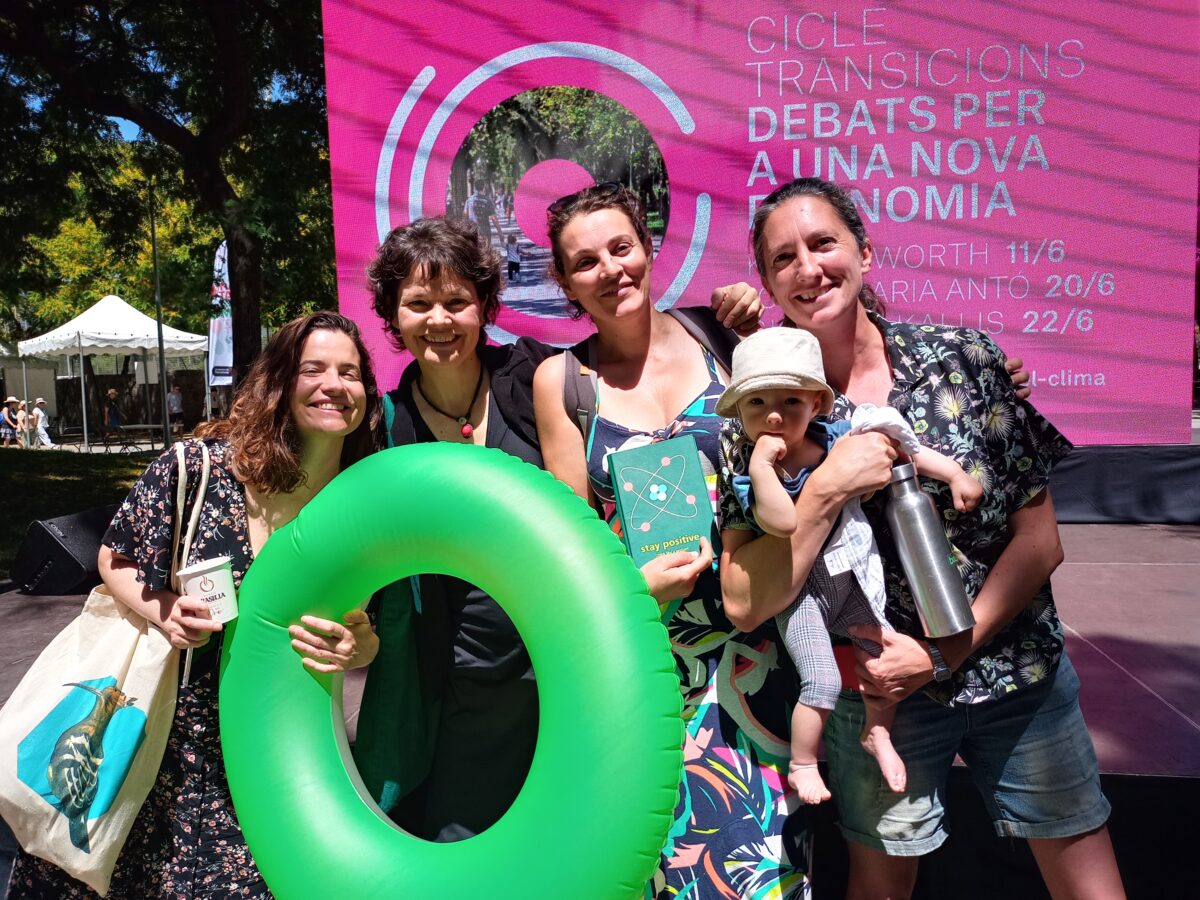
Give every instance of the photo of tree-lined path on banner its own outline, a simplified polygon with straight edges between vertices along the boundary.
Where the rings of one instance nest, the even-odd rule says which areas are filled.
[[[471,218],[504,261],[509,280],[501,301],[512,310],[540,318],[567,317],[568,311],[562,292],[549,274],[550,252],[546,232],[545,208],[559,197],[594,182],[619,182],[637,193],[645,205],[656,250],[671,216],[668,175],[661,152],[645,126],[621,104],[592,90],[566,86],[548,86],[523,92],[490,109],[473,127],[455,156],[446,190],[445,214]]]

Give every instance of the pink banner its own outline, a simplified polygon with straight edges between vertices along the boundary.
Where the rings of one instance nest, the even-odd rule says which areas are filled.
[[[1194,0],[1164,0],[1150,8],[1108,1],[1074,5],[966,0],[953,4],[920,0],[899,5],[855,3],[543,2],[482,6],[434,2],[415,4],[324,1],[339,304],[364,327],[385,388],[393,386],[406,359],[391,349],[371,308],[363,270],[388,229],[425,214],[471,215],[509,262],[510,280],[494,340],[525,334],[562,344],[585,335],[587,323],[564,319],[562,297],[545,275],[545,203],[594,179],[626,182],[646,199],[659,248],[653,276],[660,306],[706,302],[712,287],[735,280],[757,281],[747,250],[747,225],[757,200],[796,175],[827,177],[853,190],[876,250],[870,280],[896,319],[977,328],[1026,361],[1034,377],[1036,405],[1080,444],[1188,442],[1195,287],[1197,150],[1197,12]]]

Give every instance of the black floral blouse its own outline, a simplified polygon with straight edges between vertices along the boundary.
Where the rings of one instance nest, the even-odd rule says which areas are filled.
[[[1071,443],[1027,402],[1017,400],[1002,351],[990,338],[974,330],[894,323],[872,313],[872,320],[883,334],[893,369],[893,384],[888,402],[908,420],[923,445],[953,457],[984,486],[984,496],[978,508],[964,515],[955,511],[949,486],[933,479],[921,478],[922,488],[931,495],[945,520],[946,531],[959,556],[961,571],[969,597],[975,597],[1009,541],[1009,516],[1046,488],[1052,467],[1072,450]],[[943,703],[969,704],[991,700],[1046,679],[1056,670],[1063,648],[1062,632],[1048,580],[1015,619],[969,658],[946,684],[929,686],[930,694]],[[881,495],[864,504],[884,560],[888,599],[887,616],[896,629],[918,637],[923,632],[887,523]],[[746,518],[726,482],[728,472],[722,471],[721,512],[725,527],[735,527]],[[731,452],[742,428],[739,420],[727,420],[722,436],[724,449]],[[849,419],[855,404],[838,394],[830,418]]]
[[[129,493],[102,539],[114,552],[133,561],[137,567],[137,579],[153,590],[170,589],[171,555],[175,518],[180,512],[175,509],[178,476],[176,452],[172,447],[150,465]],[[243,577],[253,558],[248,532],[245,487],[230,471],[228,441],[212,439],[207,441],[211,464],[208,484],[187,564],[220,556],[230,557],[235,588],[239,588]],[[191,439],[184,442],[188,485],[184,515],[189,515],[195,502],[203,461],[199,440]],[[220,648],[219,634],[195,653],[192,672],[194,678],[216,665]],[[181,540],[188,523],[185,518],[180,527]]]

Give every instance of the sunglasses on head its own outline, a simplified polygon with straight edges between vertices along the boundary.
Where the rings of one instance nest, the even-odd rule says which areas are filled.
[[[578,200],[583,194],[587,193],[601,199],[615,195],[625,188],[622,183],[613,181],[599,183],[562,197],[552,202],[547,209],[548,216],[557,214]]]

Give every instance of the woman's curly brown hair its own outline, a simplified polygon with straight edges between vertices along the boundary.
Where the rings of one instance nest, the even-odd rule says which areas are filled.
[[[373,295],[373,308],[383,321],[385,332],[399,351],[407,350],[395,323],[401,284],[419,269],[428,281],[435,282],[448,272],[473,285],[482,310],[485,323],[494,325],[500,308],[499,296],[504,286],[500,257],[482,237],[476,225],[468,219],[454,219],[438,216],[419,219],[392,230],[378,249],[367,270],[368,283]],[[486,344],[487,336],[485,328],[480,334],[480,346]]]
[[[342,470],[380,447],[381,404],[369,355],[355,323],[336,312],[320,311],[291,321],[275,334],[239,384],[229,418],[201,424],[194,433],[199,437],[227,439],[230,443],[233,468],[238,479],[267,494],[291,492],[303,482],[305,475],[300,465],[300,440],[290,413],[290,403],[299,370],[304,343],[312,331],[323,330],[342,332],[352,339],[360,357],[360,372],[366,395],[366,409],[363,422],[344,439],[340,462]]]

